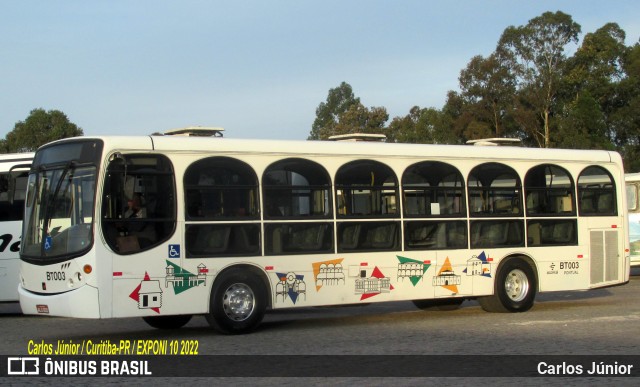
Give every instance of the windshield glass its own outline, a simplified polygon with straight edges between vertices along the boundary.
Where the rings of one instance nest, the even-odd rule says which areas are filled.
[[[90,247],[93,242],[93,221],[97,167],[81,157],[60,161],[50,156],[60,151],[53,146],[39,151],[46,154],[36,156],[36,160],[52,161],[35,163],[29,176],[25,206],[25,217],[23,227],[23,240],[21,246],[21,257],[27,260],[31,259],[42,260],[46,259],[49,264],[54,256],[60,261],[76,256]],[[78,143],[74,145],[80,148],[94,148],[92,143]],[[99,152],[91,155],[92,159],[98,156]]]
[[[96,168],[92,166],[79,168],[70,167],[62,169],[43,171],[39,173],[30,175],[28,190],[29,194],[26,206],[26,226],[24,231],[23,254],[31,257],[48,256],[56,256],[80,251],[91,245],[92,238],[91,226],[93,222],[94,192]]]

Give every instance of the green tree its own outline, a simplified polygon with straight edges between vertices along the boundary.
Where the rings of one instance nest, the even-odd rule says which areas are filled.
[[[385,124],[389,117],[385,107],[375,107],[367,108],[360,103],[352,104],[345,112],[339,114],[338,121],[333,128],[322,128],[319,136],[323,139],[335,135],[358,133],[383,134],[387,135],[387,131]]]
[[[473,112],[460,94],[454,91],[447,92],[447,98],[444,106],[440,112],[437,122],[434,126],[434,142],[440,144],[464,144],[467,140],[475,138],[487,137],[489,134],[470,137],[469,128],[476,129],[470,124],[474,119]],[[486,128],[488,134],[490,129]]]
[[[25,121],[21,121],[16,123],[13,130],[7,134],[5,139],[0,146],[3,153],[27,152],[34,151],[40,146],[52,141],[64,138],[78,136],[83,136],[83,130],[71,122],[64,113],[58,110],[52,110],[46,111],[40,108],[32,110]]]
[[[322,139],[321,133],[333,133],[338,122],[340,115],[344,113],[352,106],[360,103],[360,99],[355,97],[351,86],[347,82],[343,82],[337,87],[329,90],[326,102],[320,103],[316,110],[316,118],[313,123],[311,131],[308,140],[317,140]]]
[[[443,111],[433,108],[421,108],[415,105],[405,117],[395,117],[389,125],[387,137],[394,142],[407,143],[425,143],[438,144],[457,143],[451,134],[452,119],[446,115]]]
[[[389,132],[394,134],[392,136],[394,142],[407,143],[428,143],[428,123],[424,121],[423,110],[419,106],[415,106],[410,109],[410,113],[403,117],[394,117],[389,126]]]
[[[513,96],[515,92],[515,81],[514,77],[498,54],[494,53],[488,57],[475,56],[461,73],[459,79],[459,83],[461,91],[460,95],[465,106],[465,113],[461,123],[468,139],[473,139],[491,137],[501,137],[509,134],[509,130],[505,122],[513,104]]]
[[[620,96],[619,107],[612,115],[611,119],[616,129],[618,148],[624,156],[625,168],[627,172],[640,172],[640,41],[627,51],[623,60],[623,66],[626,77],[621,80],[618,87],[618,92]]]
[[[613,145],[607,137],[607,129],[605,117],[597,101],[587,92],[583,92],[574,100],[565,106],[565,111],[562,116],[558,121],[558,127],[557,134],[554,138],[554,145],[561,148],[588,149],[613,149]]]
[[[551,119],[566,58],[564,53],[567,45],[571,43],[577,43],[581,27],[573,21],[570,15],[558,11],[554,13],[546,12],[538,17],[532,19],[524,26],[517,27],[511,26],[504,31],[498,44],[497,53],[508,62],[511,70],[515,76],[518,93],[518,99],[515,104],[515,109],[531,110],[513,114],[519,125],[537,142],[540,147],[551,147]]]
[[[589,148],[610,149],[618,137],[620,129],[613,118],[620,107],[624,105],[623,99],[628,98],[620,91],[621,81],[625,78],[623,60],[628,50],[624,43],[626,33],[616,23],[608,23],[595,32],[586,34],[581,45],[573,56],[567,60],[567,68],[566,75],[563,80],[564,90],[559,99],[559,105],[565,105],[558,119],[561,123],[565,120],[575,118],[565,115],[577,111],[574,109],[580,107],[581,115],[589,114],[594,121],[589,126],[596,132],[590,133],[585,137],[591,140]],[[562,137],[558,136],[553,140],[561,143],[566,136],[581,135],[577,133],[563,133]],[[591,105],[592,113],[583,109]]]
[[[567,60],[567,70],[564,82],[571,88],[570,92],[575,95],[583,91],[587,91],[594,96],[600,96],[599,103],[607,104],[615,93],[613,86],[624,77],[623,59],[627,50],[624,42],[626,34],[616,23],[608,23],[595,32],[586,34],[581,45],[573,56]]]

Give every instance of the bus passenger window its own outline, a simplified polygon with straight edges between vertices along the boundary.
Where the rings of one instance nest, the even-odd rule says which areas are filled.
[[[490,220],[488,221],[480,220],[471,222],[471,248],[509,247],[524,246],[524,234],[522,221],[518,220]]]
[[[610,216],[617,215],[617,209],[616,192],[613,178],[609,172],[600,166],[591,166],[583,170],[578,179],[578,189],[579,207],[580,215],[585,216]]]
[[[184,176],[186,219],[191,220],[240,220],[257,219],[259,205],[257,197],[258,187],[258,180],[251,166],[239,160],[226,157],[210,157],[195,162],[188,167]]]
[[[405,247],[409,250],[424,250],[447,249],[458,249],[467,247],[466,221],[410,221],[405,223]]]
[[[132,154],[113,158],[107,168],[103,198],[103,211],[102,228],[108,245],[116,252],[120,254],[129,254],[150,249],[158,245],[170,237],[175,229],[175,185],[172,165],[166,156]]]
[[[525,177],[525,186],[526,208],[527,216],[575,216],[574,184],[573,180],[568,171],[561,167],[550,164],[542,164],[534,167],[530,169]]]
[[[507,217],[512,216],[522,217],[521,204],[521,186],[520,179],[516,171],[512,168],[506,165],[498,163],[485,163],[479,165],[471,170],[468,179],[469,210],[471,215],[476,217],[493,216]]]
[[[530,247],[541,246],[566,245],[577,245],[577,223],[575,219],[546,219],[542,220],[532,220],[528,221],[527,232],[528,236],[527,243]]]
[[[330,218],[333,213],[330,204],[331,182],[328,172],[320,164],[304,159],[292,158],[278,161],[272,164],[266,169],[262,179],[263,191],[263,201],[265,209],[265,217],[269,219]]]
[[[260,252],[260,244],[259,240],[260,232],[260,228],[258,224],[251,223],[243,224],[209,223],[194,223],[186,225],[185,231],[186,258],[213,257],[246,256],[258,255]]]
[[[466,215],[464,184],[462,174],[454,167],[445,163],[432,161],[415,163],[408,167],[403,174],[402,181],[404,208],[404,216],[411,217],[427,216],[434,217],[461,217]]]
[[[394,172],[389,166],[374,160],[356,160],[341,166],[336,174],[335,187],[336,206],[339,217],[357,217],[366,218],[392,217],[398,214],[398,182]]]
[[[329,253],[333,252],[333,230],[332,223],[317,223],[273,223],[265,225],[265,251],[267,255]]]
[[[399,246],[399,241],[398,236],[400,227],[399,222],[379,221],[373,222],[342,222],[338,224],[338,252],[359,251],[390,251],[397,250]]]

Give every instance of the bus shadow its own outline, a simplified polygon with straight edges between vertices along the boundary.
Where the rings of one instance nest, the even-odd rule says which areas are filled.
[[[23,314],[21,310],[20,306],[18,302],[10,302],[6,303],[0,303],[0,318],[7,317],[13,317],[22,316]]]
[[[563,301],[576,301],[581,300],[596,299],[600,298],[609,297],[613,295],[613,293],[607,289],[594,289],[586,291],[567,291],[544,293],[540,293],[536,295],[536,303],[552,302]]]

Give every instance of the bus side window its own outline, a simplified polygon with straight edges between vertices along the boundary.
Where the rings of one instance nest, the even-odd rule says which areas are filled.
[[[538,246],[544,246],[563,245],[568,246],[577,244],[577,224],[575,219],[538,219],[528,221],[527,231],[528,233],[528,245],[533,247]]]
[[[638,189],[636,184],[631,183],[627,183],[626,186],[627,208],[630,212],[636,212],[638,208]]]
[[[17,175],[15,171],[12,173],[4,173],[0,174],[0,221],[7,221],[22,220],[27,182],[27,173],[21,173]],[[13,197],[12,199],[10,190],[13,185]],[[12,184],[9,179],[14,179]]]
[[[167,157],[161,155],[131,154],[113,159],[107,167],[107,174],[104,191],[102,228],[107,244],[116,252],[120,254],[129,254],[150,249],[158,245],[170,237],[175,230],[176,218],[175,209],[176,205],[174,192],[175,188],[173,168]]]
[[[617,208],[616,193],[613,176],[607,170],[600,166],[589,166],[583,170],[578,178],[578,194],[580,206],[579,209],[581,216],[613,216],[618,214]]]
[[[522,221],[518,220],[492,220],[486,221],[471,221],[471,248],[478,248],[501,247],[507,247],[524,246],[524,235],[522,225]]]
[[[511,167],[501,163],[489,162],[477,166],[470,171],[467,183],[470,207],[469,208],[471,215],[476,217],[495,216],[505,217],[512,216],[522,216],[521,205],[521,183],[520,178],[516,171]]]

